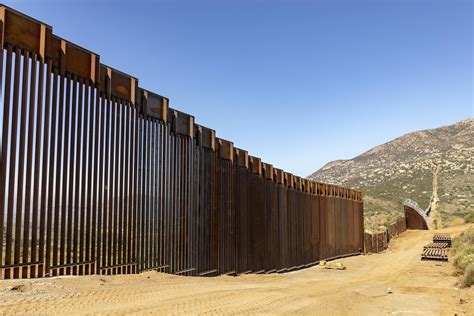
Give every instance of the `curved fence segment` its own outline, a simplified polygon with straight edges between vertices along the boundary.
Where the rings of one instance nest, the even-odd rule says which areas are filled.
[[[320,260],[358,253],[363,247],[363,206],[361,193],[350,189],[309,181],[285,172],[233,146],[232,142],[217,138],[213,130],[196,124],[192,116],[169,107],[169,99],[140,87],[136,78],[100,63],[100,56],[53,34],[51,27],[4,6],[0,6],[0,39],[2,50],[0,57],[0,112],[1,136],[0,175],[0,278],[21,278],[71,275],[136,273],[149,270],[185,275],[203,275],[284,272],[314,264]]]
[[[428,214],[431,208],[430,205],[425,212],[415,201],[408,199],[404,200],[404,208],[406,221],[406,225],[408,229],[415,229],[426,230],[430,229],[430,226],[428,218]]]

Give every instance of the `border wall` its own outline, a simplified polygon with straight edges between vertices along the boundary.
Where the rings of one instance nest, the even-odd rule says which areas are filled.
[[[0,170],[0,278],[24,278],[69,275],[136,273],[149,270],[185,275],[208,275],[282,272],[312,265],[323,259],[359,253],[364,247],[363,206],[361,193],[350,189],[310,181],[283,171],[233,146],[232,142],[216,137],[214,130],[195,123],[194,117],[169,107],[169,99],[140,87],[138,79],[100,63],[100,56],[53,34],[52,27],[4,6],[0,6],[0,41],[3,49],[0,55],[1,145]]]

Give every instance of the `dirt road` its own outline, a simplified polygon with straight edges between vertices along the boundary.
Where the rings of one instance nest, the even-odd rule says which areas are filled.
[[[224,276],[212,278],[182,277],[150,272],[138,275],[110,276],[67,277],[31,280],[0,281],[0,313],[9,314],[166,314],[195,314],[200,313],[223,314],[325,314],[370,314],[427,315],[431,314],[454,315],[474,315],[474,289],[456,289],[457,277],[453,275],[455,271],[450,263],[419,261],[422,246],[431,240],[433,232],[421,231],[409,231],[392,241],[390,249],[381,254],[354,257],[338,260],[348,268],[344,271],[330,270],[315,267],[286,274],[250,275],[235,277]],[[456,234],[469,226],[459,226],[439,231]]]

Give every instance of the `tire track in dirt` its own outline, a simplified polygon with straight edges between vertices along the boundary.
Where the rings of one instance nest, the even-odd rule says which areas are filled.
[[[457,290],[455,285],[457,278],[453,275],[454,269],[450,263],[420,261],[421,247],[431,240],[433,232],[423,231],[408,231],[392,241],[389,249],[380,254],[352,257],[339,260],[348,268],[344,271],[327,270],[316,267],[285,274],[259,275],[248,275],[237,277],[220,276],[207,278],[176,276],[150,272],[138,275],[65,277],[35,280],[16,280],[0,281],[0,314],[143,314],[211,314],[215,315],[228,314],[386,314],[398,313],[413,314],[465,314],[474,309],[474,289]],[[438,231],[456,234],[469,227],[465,225]],[[23,284],[22,291],[16,291],[11,288]],[[389,286],[393,293],[386,293]]]

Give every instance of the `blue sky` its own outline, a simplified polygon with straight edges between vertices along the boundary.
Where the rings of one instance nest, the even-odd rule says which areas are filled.
[[[373,147],[411,131],[441,126],[474,116],[473,93],[473,1],[467,0],[300,1],[31,1],[3,1],[8,5],[53,26],[54,33],[99,54],[102,62],[139,78],[139,85],[170,98],[170,106],[195,116],[198,123],[215,129],[219,137],[231,140],[239,147],[275,166],[303,176],[310,174],[331,160],[351,158]]]

